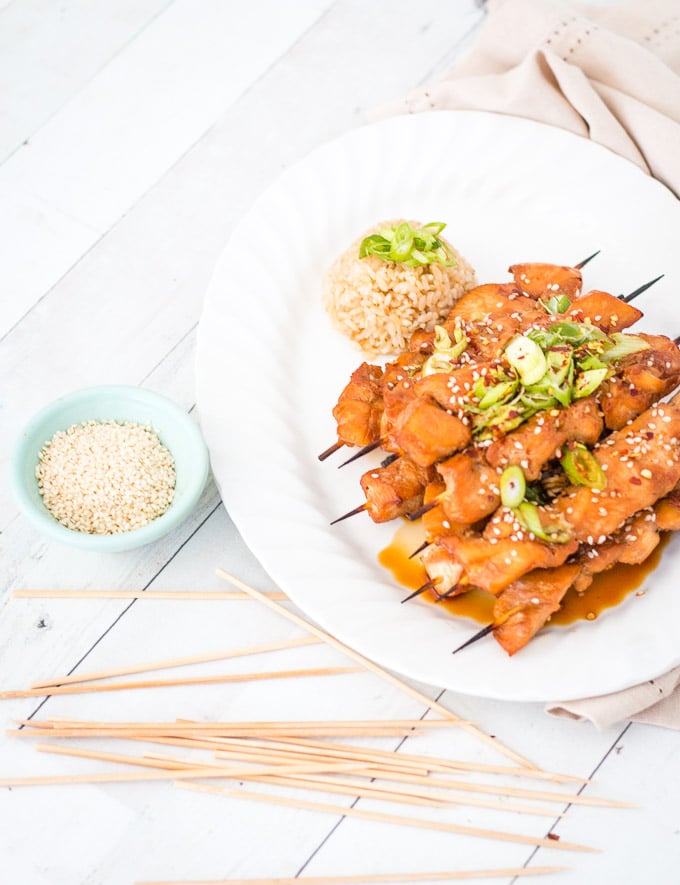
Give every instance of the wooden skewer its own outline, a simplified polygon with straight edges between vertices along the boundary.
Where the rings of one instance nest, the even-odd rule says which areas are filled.
[[[665,276],[662,274],[652,280],[642,285],[627,295],[621,295],[617,297],[624,302],[628,303],[632,301],[637,297]]]
[[[523,867],[480,870],[460,870],[445,872],[421,872],[395,873],[342,876],[324,876],[281,878],[202,880],[140,881],[134,885],[300,885],[301,881],[305,885],[370,885],[384,883],[395,883],[415,881],[426,882],[481,879],[490,878],[507,878],[542,875],[565,871],[570,868],[562,866],[544,866],[540,867]]]
[[[34,681],[30,687],[33,689],[87,682],[150,671],[169,669],[190,665],[253,655],[320,643],[318,638],[309,636],[300,638],[202,654],[200,655],[167,659],[150,663],[131,665],[123,667],[78,674],[73,674]]]
[[[429,772],[450,772],[471,771],[515,776],[552,781],[558,783],[567,783],[588,784],[590,780],[570,775],[553,773],[540,770],[480,763],[474,763],[462,760],[448,759],[383,750],[362,748],[326,741],[318,741],[307,739],[282,737],[265,741],[249,741],[250,745],[261,743],[267,746],[299,746],[308,749],[316,749],[323,753],[333,752],[336,756],[349,757],[357,753],[364,759],[377,759],[382,766],[390,764],[396,768],[410,767],[415,774],[419,769],[424,776]],[[237,742],[238,739],[225,738],[220,740],[221,743]]]
[[[452,654],[456,654],[463,649],[482,639],[494,630],[497,625],[494,621],[481,629],[455,649],[453,650]]]
[[[341,816],[352,816],[374,821],[434,830],[487,839],[514,842],[533,846],[576,851],[592,852],[598,850],[589,847],[561,840],[555,840],[502,831],[498,831],[418,818],[412,818],[389,814],[367,811],[357,807],[347,807],[288,798],[269,794],[255,793],[246,790],[225,788],[194,783],[187,777],[188,782],[178,783],[178,787],[206,793],[248,799],[253,801],[285,805],[317,812],[325,812]]]
[[[8,735],[23,738],[48,735],[52,737],[117,737],[129,739],[146,739],[156,736],[164,737],[171,736],[255,736],[263,738],[288,736],[309,738],[335,736],[396,736],[401,737],[426,732],[434,726],[450,726],[451,722],[434,720],[423,722],[419,720],[389,721],[385,724],[379,721],[365,723],[349,721],[321,722],[309,721],[287,722],[242,722],[198,723],[186,725],[179,723],[83,723],[53,720],[48,723],[38,723],[33,720],[15,720],[23,728],[8,730]],[[454,725],[469,724],[461,720]]]
[[[415,521],[436,507],[443,499],[444,495],[438,495],[426,504],[424,504],[416,510],[409,513],[405,514],[406,518],[410,521]]]
[[[412,559],[421,552],[431,545],[431,542],[426,540],[421,543],[408,557],[408,559]]]
[[[162,679],[156,679],[98,684],[85,683],[24,690],[10,690],[0,692],[0,699],[20,698],[107,692],[129,690],[213,684],[260,681],[276,679],[339,675],[361,671],[359,667],[323,667],[321,668],[295,669],[245,673],[211,675]]]
[[[340,464],[338,469],[343,467],[349,464],[380,447],[383,441],[381,438],[361,448],[352,456]]]
[[[148,771],[128,771],[85,773],[79,774],[33,776],[0,779],[0,787],[64,785],[91,783],[113,783],[131,781],[149,781],[190,778],[225,778],[241,780],[246,776],[273,774],[289,774],[324,772],[331,770],[348,771],[348,764],[331,767],[325,764],[301,763],[288,766],[264,766],[259,770],[250,766],[244,768],[198,764],[194,767],[180,770],[167,769]],[[64,748],[53,748],[48,751],[74,756],[85,756],[92,751]],[[112,761],[130,764],[130,757],[118,754],[108,754]]]
[[[339,440],[318,455],[318,460],[323,461],[338,450],[343,447],[344,443]]]
[[[435,579],[429,579],[425,583],[401,600],[402,604],[420,595],[430,589],[433,589],[435,586]]]
[[[470,723],[463,723],[458,716],[423,693],[363,656],[324,631],[299,616],[223,570],[218,568],[217,574],[225,580],[252,596],[309,632],[341,651],[390,683],[413,697],[449,721],[457,722],[480,739],[520,765],[530,768],[538,767],[480,730]]]
[[[327,792],[397,801],[407,804],[424,804],[442,807],[451,805],[480,807],[495,810],[553,818],[565,816],[551,808],[512,804],[499,801],[457,796],[441,791],[417,793],[407,793],[392,786],[388,786],[383,783],[383,776],[373,770],[369,775],[381,782],[377,787],[372,784],[367,786],[354,779],[339,779],[335,777],[312,775],[283,776],[279,775],[258,776],[245,779],[281,785],[314,789]]]
[[[330,525],[334,525],[346,519],[365,511],[368,507],[367,503],[364,503],[330,522]]]
[[[137,740],[159,744],[217,751],[233,746],[236,752],[248,754],[254,749],[261,748],[266,751],[271,749],[286,753],[280,748],[289,748],[290,757],[302,759],[301,748],[310,761],[320,757],[329,761],[354,760],[367,763],[381,769],[384,775],[394,772],[402,774],[419,774],[425,777],[429,772],[456,773],[467,771],[526,777],[561,783],[589,783],[588,779],[518,767],[500,766],[401,753],[397,754],[392,751],[371,749],[302,737],[272,736],[268,738],[247,736],[239,737],[208,736],[203,737],[146,735],[131,736],[126,733],[125,740]]]
[[[352,779],[340,779],[335,775],[318,774],[276,775],[241,775],[240,779],[310,790],[321,791],[332,794],[371,798],[384,801],[428,807],[439,808],[452,804],[451,801],[427,794],[423,791],[405,790],[390,786],[379,786],[374,783]],[[183,770],[192,766],[185,761],[150,753],[149,759],[156,761],[164,760],[167,766],[174,766],[176,770]]]
[[[601,250],[597,250],[596,252],[579,262],[578,264],[574,265],[574,269],[580,270],[588,263],[598,255],[599,255]]]
[[[623,802],[596,797],[580,795],[567,794],[500,785],[480,784],[443,778],[431,778],[408,774],[398,774],[391,775],[393,780],[405,781],[454,790],[493,795],[505,795],[519,798],[585,805],[597,807],[634,808],[631,804]]]
[[[16,589],[11,593],[14,598],[78,599],[134,599],[159,600],[186,600],[203,601],[248,600],[253,598],[242,592],[205,591],[111,590],[86,590],[68,589],[64,590]],[[284,600],[288,598],[285,593],[277,590],[264,594],[273,599]]]
[[[284,735],[291,731],[304,731],[308,729],[321,729],[331,734],[344,731],[371,734],[373,730],[380,731],[387,727],[407,733],[417,730],[425,731],[449,728],[467,720],[403,719],[369,720],[261,720],[235,721],[208,721],[178,720],[166,722],[139,721],[121,722],[74,720],[63,718],[54,718],[49,720],[14,720],[17,724],[47,732],[51,735],[65,727],[70,727],[86,736],[92,736],[92,732],[103,729],[115,733],[133,732],[138,733],[152,732],[161,734],[196,733],[227,734],[240,731],[262,737],[268,732],[277,735]]]

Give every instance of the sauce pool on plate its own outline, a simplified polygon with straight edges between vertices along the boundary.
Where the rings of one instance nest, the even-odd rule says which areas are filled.
[[[551,616],[550,625],[566,625],[581,620],[593,620],[604,611],[619,604],[634,591],[639,591],[649,575],[659,564],[663,549],[670,538],[670,533],[665,533],[653,553],[642,563],[636,565],[618,564],[596,576],[588,589],[580,594],[570,588],[563,601],[561,609]],[[410,590],[415,590],[427,581],[427,576],[417,557],[408,558],[425,539],[420,525],[416,523],[404,523],[397,531],[391,543],[378,554],[378,562],[390,572],[398,583]],[[489,623],[492,619],[492,614],[495,597],[479,590],[472,590],[457,597],[439,601],[429,592],[422,594],[421,598],[446,608],[452,615],[466,617],[481,623]]]

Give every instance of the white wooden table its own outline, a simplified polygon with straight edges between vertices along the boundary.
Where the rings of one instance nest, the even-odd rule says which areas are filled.
[[[77,600],[14,599],[14,588],[226,589],[214,573],[219,564],[260,588],[275,589],[234,528],[211,482],[191,518],[167,538],[139,551],[112,555],[84,554],[44,540],[18,512],[5,480],[9,447],[30,415],[57,396],[89,384],[126,383],[161,391],[190,411],[194,408],[193,362],[195,334],[207,281],[230,231],[251,202],[285,167],[322,142],[367,119],[371,109],[446,70],[470,45],[485,15],[472,0],[428,0],[371,5],[357,0],[254,0],[246,5],[229,0],[0,0],[0,224],[2,293],[0,297],[1,459],[0,688],[19,688],[39,677],[81,669],[91,670],[299,635],[295,628],[254,602]],[[564,805],[562,820],[463,807],[446,811],[442,820],[543,835],[599,847],[601,854],[569,853],[377,823],[176,790],[170,782],[0,789],[0,881],[13,885],[115,885],[145,880],[343,874],[567,864],[572,869],[552,878],[562,884],[680,882],[680,744],[674,732],[624,723],[599,734],[589,725],[550,719],[538,705],[484,701],[447,692],[439,700],[545,768],[596,779],[584,792],[636,803],[636,810],[606,810]],[[85,719],[418,718],[427,708],[368,672],[300,680],[2,701],[2,720],[64,716]],[[97,763],[37,754],[34,744],[0,736],[0,776],[101,770]],[[471,735],[447,732],[408,740],[406,749],[499,760]],[[314,646],[287,654],[286,667],[344,662],[336,651]],[[200,672],[225,672],[218,662]]]

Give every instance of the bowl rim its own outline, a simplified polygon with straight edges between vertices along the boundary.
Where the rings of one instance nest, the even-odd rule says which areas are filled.
[[[35,527],[48,537],[74,547],[95,552],[114,552],[133,549],[159,539],[183,522],[196,505],[205,487],[209,472],[210,462],[208,449],[199,427],[177,403],[163,394],[133,385],[106,384],[78,389],[58,397],[39,409],[24,425],[14,442],[9,463],[11,491],[21,511]],[[186,433],[189,444],[196,453],[192,461],[192,473],[195,477],[176,506],[174,500],[163,514],[141,527],[116,534],[92,534],[71,529],[61,524],[45,509],[40,511],[31,498],[24,479],[24,467],[27,454],[26,447],[42,425],[55,419],[63,409],[102,396],[118,399],[124,404],[133,400],[167,414]],[[169,445],[163,442],[166,447],[175,456]]]

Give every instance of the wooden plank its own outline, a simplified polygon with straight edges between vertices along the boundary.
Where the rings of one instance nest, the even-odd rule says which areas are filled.
[[[63,0],[58,4],[48,0],[21,0],[0,5],[0,162],[26,142],[43,124],[69,100],[158,14],[169,5],[170,0],[120,0],[114,4],[105,0]]]
[[[332,0],[303,0],[293,5],[263,4],[263,0],[243,5],[235,17],[230,5],[214,0],[202,2],[200,16],[191,0],[176,0],[99,72],[33,135],[29,149],[14,152],[0,168],[0,189],[10,181],[17,194],[29,201],[39,198],[47,208],[36,224],[14,218],[16,236],[33,245],[33,254],[41,254],[51,241],[47,231],[57,228],[64,216],[93,231],[88,242],[62,248],[60,266],[53,268],[53,285],[200,137],[216,120],[318,17]],[[5,296],[0,337],[46,292],[44,278],[35,273],[41,262],[23,260],[20,254],[5,255]],[[264,18],[269,26],[259,27]]]

